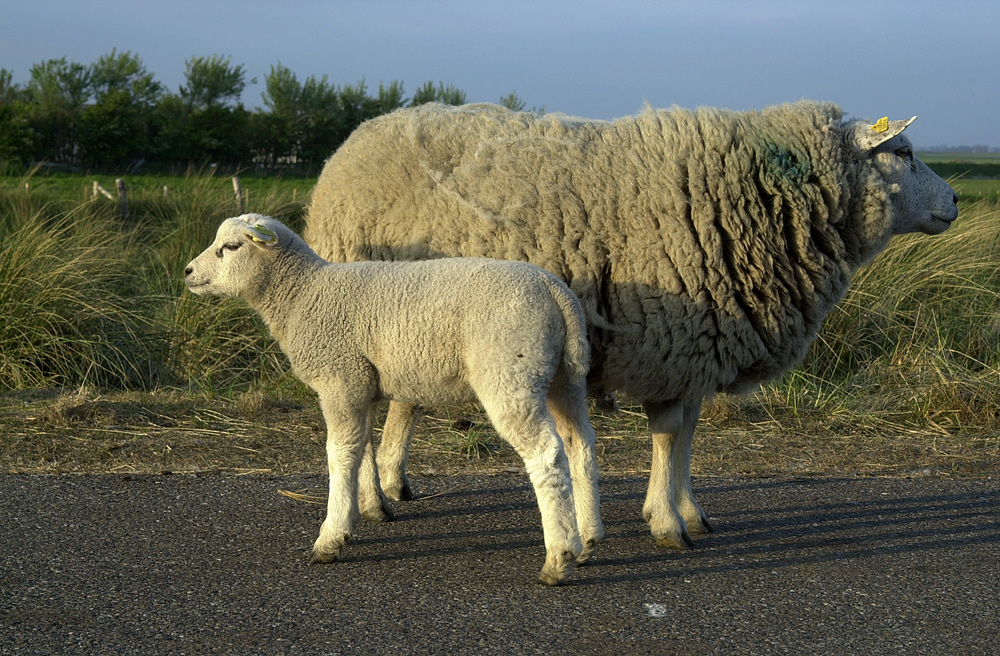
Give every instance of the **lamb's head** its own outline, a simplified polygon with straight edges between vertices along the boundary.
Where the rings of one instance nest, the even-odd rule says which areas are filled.
[[[188,264],[185,270],[185,281],[189,290],[196,294],[243,298],[248,299],[258,293],[270,277],[270,264],[282,245],[287,245],[295,238],[293,233],[278,221],[261,215],[250,214],[225,220],[218,229],[214,242],[204,251]]]
[[[873,124],[863,121],[855,122],[848,133],[858,158],[872,175],[880,179],[876,185],[888,193],[891,212],[891,234],[918,232],[929,234],[939,234],[947,230],[958,215],[958,197],[952,188],[925,164],[914,156],[912,144],[902,131],[917,118],[913,116],[910,120],[891,121],[883,119]]]

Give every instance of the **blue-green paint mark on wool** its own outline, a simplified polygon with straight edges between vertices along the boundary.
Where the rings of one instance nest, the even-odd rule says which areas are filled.
[[[772,142],[764,142],[765,159],[769,172],[777,177],[796,183],[801,183],[807,179],[811,171],[811,166],[809,160],[796,154],[793,150],[776,144]]]

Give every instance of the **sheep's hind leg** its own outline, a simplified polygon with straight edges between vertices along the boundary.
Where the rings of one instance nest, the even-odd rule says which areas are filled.
[[[589,419],[584,388],[571,384],[557,377],[550,388],[548,408],[555,420],[557,430],[562,439],[569,465],[572,480],[577,522],[582,543],[582,551],[576,563],[581,565],[589,559],[604,536],[604,527],[601,519],[594,431]]]
[[[414,495],[410,481],[406,474],[408,451],[417,417],[418,406],[394,401],[389,403],[388,412],[377,456],[378,470],[381,476],[382,489],[389,498],[395,500],[412,500]]]
[[[484,405],[499,434],[511,444],[523,459],[540,509],[546,552],[546,559],[538,579],[544,585],[559,585],[569,577],[582,550],[575,514],[573,491],[568,461],[552,419],[541,403],[527,414],[507,409],[483,400]],[[526,403],[511,402],[512,407],[524,407]]]
[[[674,499],[676,507],[685,521],[689,534],[705,534],[715,532],[704,511],[693,495],[691,484],[690,468],[693,437],[701,410],[701,400],[695,404],[685,404],[684,409],[683,425],[673,444],[672,465]]]
[[[321,396],[320,400],[328,428],[327,449],[329,475],[329,493],[326,517],[322,524],[320,532],[311,552],[310,563],[329,563],[337,560],[346,542],[350,539],[354,520],[359,515],[357,490],[358,474],[364,450],[370,437],[370,426],[367,409],[358,412],[336,405],[332,401]]]
[[[659,545],[667,548],[686,549],[695,546],[688,530],[688,525],[677,505],[678,495],[674,486],[688,485],[688,496],[693,503],[688,483],[678,480],[677,472],[689,471],[689,463],[677,463],[677,458],[683,458],[685,452],[690,456],[690,441],[697,418],[694,406],[686,406],[678,401],[667,403],[647,402],[644,407],[648,415],[653,444],[649,484],[643,508],[643,516],[650,525],[652,534]],[[688,446],[683,448],[685,438]]]

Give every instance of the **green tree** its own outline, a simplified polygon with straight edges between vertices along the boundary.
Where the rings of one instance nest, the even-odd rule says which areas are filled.
[[[118,54],[116,48],[110,53],[101,57],[91,68],[90,79],[92,96],[97,104],[110,95],[120,94],[126,96],[131,103],[142,106],[153,106],[163,93],[163,86],[155,80],[153,74],[147,71],[140,58],[128,51]]]
[[[151,125],[154,120],[153,108],[163,93],[163,88],[145,68],[140,59],[129,52],[118,54],[115,49],[110,54],[102,56],[91,68],[90,80],[94,103],[82,111],[79,127],[80,160],[92,165],[120,167],[138,159],[143,159],[151,154]]]
[[[23,165],[30,161],[34,149],[35,133],[30,124],[23,90],[12,81],[13,73],[0,67],[0,163],[9,162]]]
[[[60,58],[47,60],[32,67],[30,79],[25,90],[28,107],[28,121],[32,130],[39,135],[30,159],[48,160],[71,163],[75,162],[77,153],[77,126],[82,110],[90,95],[91,83],[89,67]]]
[[[231,65],[231,59],[213,55],[209,57],[193,57],[186,61],[185,84],[180,87],[179,96],[166,96],[158,107],[161,126],[158,136],[164,153],[169,159],[201,164],[210,163],[237,165],[251,160],[252,152],[247,134],[250,124],[250,115],[238,100],[246,86],[244,65]]]
[[[466,94],[449,83],[446,87],[442,81],[436,87],[432,81],[428,81],[415,92],[409,106],[416,106],[432,102],[438,102],[450,105],[461,105],[466,103]]]
[[[365,81],[339,88],[329,83],[327,76],[320,78],[311,76],[301,83],[293,72],[279,63],[273,66],[266,77],[262,103],[269,111],[269,118],[254,118],[255,148],[258,159],[273,165],[280,161],[292,162],[309,167],[316,167],[326,160],[331,154],[361,122],[404,105],[402,82],[395,81],[380,85],[377,97],[370,97]]]
[[[326,75],[319,79],[312,75],[302,83],[293,72],[279,62],[271,67],[269,74],[265,78],[265,90],[262,95],[263,103],[270,111],[270,118],[255,121],[259,128],[266,129],[272,133],[258,133],[257,146],[258,156],[273,164],[283,161],[293,163],[302,163],[313,158],[316,150],[325,150],[324,145],[334,141],[339,109],[338,90],[329,83]]]
[[[186,84],[180,88],[180,96],[191,110],[204,109],[220,106],[233,106],[238,104],[239,98],[246,86],[244,65],[232,66],[230,57],[223,59],[219,54],[208,57],[193,57],[187,60],[185,71]]]
[[[514,111],[523,111],[525,107],[525,102],[517,95],[516,91],[512,91],[511,93],[501,97],[500,104],[505,107]]]
[[[20,99],[23,95],[21,90],[17,84],[13,83],[13,73],[4,68],[0,68],[0,103],[7,103],[14,102]]]

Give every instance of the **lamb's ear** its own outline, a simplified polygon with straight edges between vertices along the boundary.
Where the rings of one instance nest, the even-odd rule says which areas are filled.
[[[247,227],[246,234],[255,244],[266,247],[272,247],[277,245],[278,239],[275,232],[260,224],[258,224],[253,227]]]
[[[868,152],[903,132],[906,127],[916,120],[916,116],[906,120],[890,120],[886,116],[871,125],[864,121],[860,121],[855,124],[853,132],[853,138],[856,148],[862,152]]]

